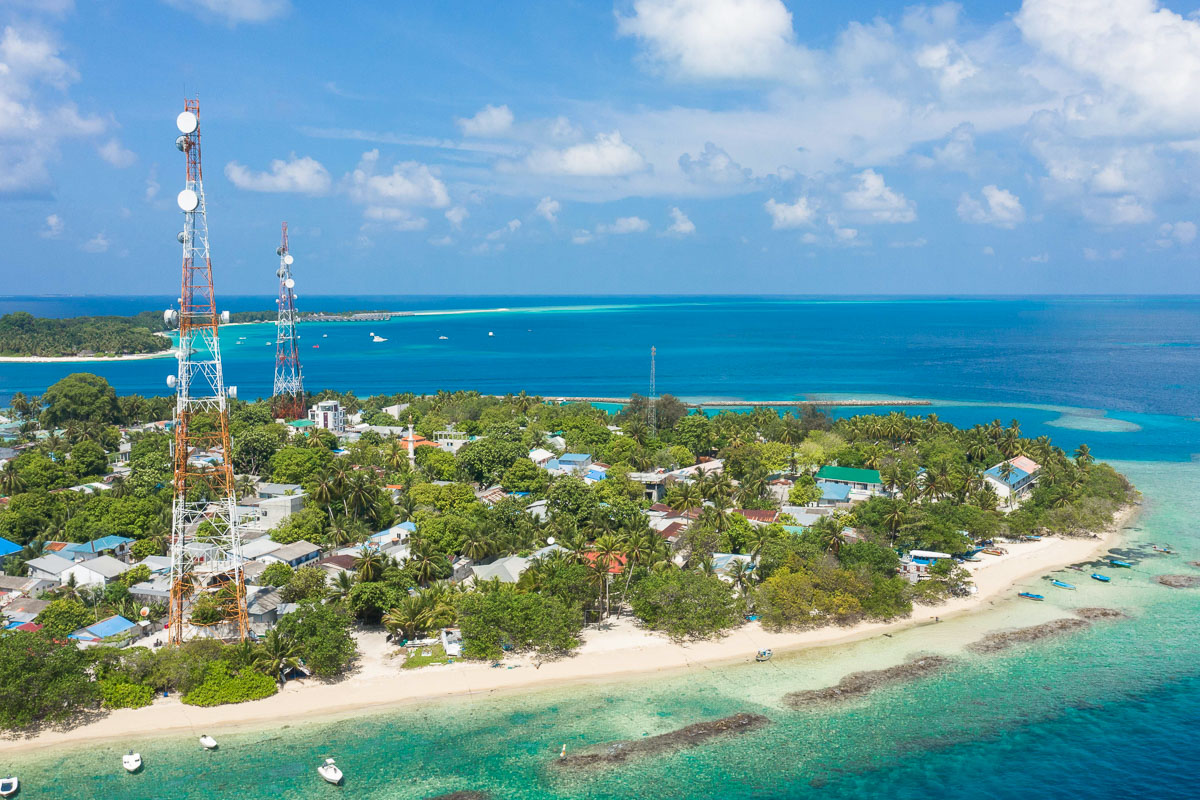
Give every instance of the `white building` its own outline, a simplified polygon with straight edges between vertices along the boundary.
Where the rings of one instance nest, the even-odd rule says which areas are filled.
[[[309,420],[313,421],[316,427],[327,429],[336,434],[344,433],[346,429],[346,415],[337,400],[325,400],[318,403],[311,408],[308,415]]]
[[[106,586],[133,567],[110,556],[102,555],[95,558],[76,563],[62,573],[60,579],[63,584],[68,584],[73,575],[77,586]]]

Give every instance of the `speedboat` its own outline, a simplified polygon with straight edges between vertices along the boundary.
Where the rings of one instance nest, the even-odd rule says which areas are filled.
[[[376,335],[372,335],[372,342],[377,343],[382,342],[386,342],[387,340],[386,338]]]
[[[343,772],[337,767],[334,758],[327,758],[324,764],[317,768],[319,775],[327,782],[331,784],[337,785],[341,783],[343,779]]]
[[[208,750],[215,750],[218,746],[216,740],[206,734],[199,737],[199,742],[202,747]]]
[[[494,333],[491,331],[489,331],[487,335],[490,337],[494,336]]]
[[[1097,573],[1093,573],[1091,576],[1093,579],[1102,582],[1111,582],[1111,577]]]
[[[19,789],[19,780],[15,775],[10,777],[0,778],[0,797],[9,797],[15,795]]]
[[[773,651],[770,649],[764,649],[757,652],[756,657],[756,662],[765,662],[770,660],[773,655]]]
[[[1152,545],[1152,548],[1154,551],[1166,554],[1175,554],[1175,552],[1172,548],[1156,545]]]
[[[1043,601],[1045,598],[1041,595],[1029,592],[1020,592],[1019,595],[1020,597],[1032,600],[1039,601]]]
[[[1072,590],[1077,589],[1074,585],[1054,578],[1051,582],[1054,586],[1061,588]]]
[[[1129,562],[1115,559],[1111,559],[1110,564],[1115,567],[1126,568],[1132,568],[1133,564]]]
[[[443,335],[438,337],[439,340],[448,340],[448,337]]]
[[[140,769],[142,765],[142,759],[139,753],[131,751],[122,757],[122,765],[127,772],[133,773]]]

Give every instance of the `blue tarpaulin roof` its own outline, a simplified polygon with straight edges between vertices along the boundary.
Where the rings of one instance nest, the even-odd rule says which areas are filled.
[[[135,623],[119,615],[115,615],[93,625],[70,634],[69,638],[85,640],[99,640],[114,636],[135,627]]]
[[[13,542],[2,537],[0,537],[0,557],[8,556],[21,550],[21,546]]]
[[[86,543],[79,543],[70,545],[64,549],[65,551],[98,553],[107,550],[112,550],[123,544],[132,542],[134,540],[128,538],[115,535],[108,535]]]
[[[822,500],[843,501],[848,499],[851,488],[848,484],[844,484],[832,483],[824,481],[817,481],[817,485],[822,491]]]
[[[1012,472],[1010,476],[1007,480],[1003,477],[999,465],[985,470],[985,474],[1011,487],[1020,483],[1024,478],[1028,477],[1030,473],[1015,467],[1012,468]]]
[[[581,463],[590,460],[590,456],[585,454],[567,453],[558,458],[560,463],[569,463],[567,464]]]

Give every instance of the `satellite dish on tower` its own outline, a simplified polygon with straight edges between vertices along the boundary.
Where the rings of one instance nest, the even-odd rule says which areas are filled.
[[[168,375],[166,379],[166,383],[169,388],[175,388],[177,381],[177,377],[174,375]]]
[[[294,257],[290,254],[288,254],[283,257],[284,264],[290,265],[294,263]]]
[[[198,120],[195,114],[189,111],[184,111],[178,115],[176,121],[177,127],[182,134],[190,134],[197,130],[198,124]]]
[[[181,152],[185,150],[186,140],[186,136],[180,135],[176,140],[176,146]]]
[[[286,287],[289,289],[293,289],[295,285],[294,279],[288,278],[285,282]]]
[[[199,200],[197,193],[190,189],[184,189],[177,195],[177,202],[180,208],[186,212],[192,212],[197,208]]]

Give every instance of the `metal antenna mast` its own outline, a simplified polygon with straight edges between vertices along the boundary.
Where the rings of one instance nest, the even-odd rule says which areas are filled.
[[[276,251],[281,260],[277,272],[279,283],[278,311],[276,335],[276,354],[273,390],[273,409],[275,417],[292,420],[305,416],[305,400],[298,354],[298,336],[296,332],[295,283],[291,273],[291,266],[294,260],[289,251],[287,223],[283,221],[281,246]]]
[[[650,381],[649,396],[649,426],[653,434],[657,435],[656,388],[656,347],[652,346],[651,351]]]
[[[172,450],[174,472],[172,514],[169,640],[176,645],[193,636],[246,640],[248,621],[229,429],[227,398],[236,397],[236,387],[224,386],[218,332],[221,321],[228,322],[228,311],[218,315],[213,286],[202,176],[198,100],[185,100],[185,109],[177,118],[177,146],[186,156],[186,183],[176,200],[185,218],[178,239],[182,246],[182,282],[178,310],[167,309],[167,322],[178,321],[177,375],[167,377],[167,384],[178,391],[173,422],[174,440]]]

